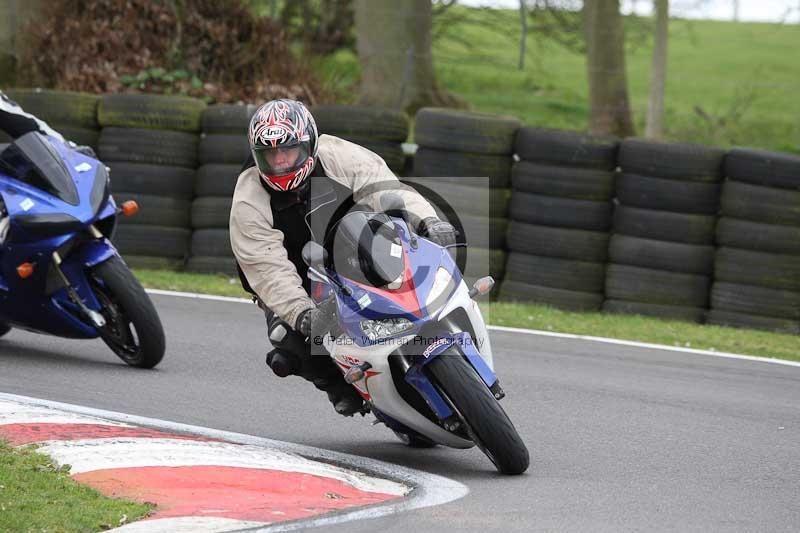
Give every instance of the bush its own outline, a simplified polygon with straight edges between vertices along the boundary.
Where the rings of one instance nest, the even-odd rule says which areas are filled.
[[[307,68],[299,63],[290,52],[288,39],[279,25],[267,18],[258,18],[239,0],[220,2],[212,0],[52,0],[39,18],[25,29],[33,38],[29,56],[22,63],[20,80],[22,84],[96,93],[149,92],[207,97],[216,102],[258,102],[277,97],[297,98],[313,104],[323,95],[320,85]]]

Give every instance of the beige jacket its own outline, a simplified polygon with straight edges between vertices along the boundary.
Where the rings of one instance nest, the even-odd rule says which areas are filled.
[[[302,285],[302,281],[283,244],[284,233],[273,227],[273,217],[270,205],[270,194],[261,184],[257,169],[253,167],[240,174],[234,193],[230,217],[230,239],[233,252],[250,285],[263,303],[285,321],[294,326],[298,316],[305,310],[315,306]],[[412,189],[401,184],[380,157],[363,147],[331,135],[321,135],[319,139],[318,160],[327,175],[353,191],[355,201],[364,203],[376,211],[380,211],[380,192],[371,194],[367,197],[359,197],[359,191],[368,185],[389,180],[396,183],[395,192],[402,197],[408,211],[421,219],[437,215],[426,200]]]

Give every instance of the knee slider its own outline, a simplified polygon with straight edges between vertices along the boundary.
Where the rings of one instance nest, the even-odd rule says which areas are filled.
[[[302,360],[306,346],[304,340],[284,321],[277,319],[268,324],[268,337],[274,348],[267,354],[266,363],[278,377],[283,377],[300,374],[303,366]]]
[[[275,346],[279,346],[285,341],[287,336],[289,333],[288,325],[284,322],[280,320],[276,320],[270,327],[268,331],[268,336],[271,343]]]
[[[278,349],[274,349],[267,353],[266,359],[266,363],[278,377],[286,377],[289,375],[296,374],[299,368],[299,362],[296,356]]]

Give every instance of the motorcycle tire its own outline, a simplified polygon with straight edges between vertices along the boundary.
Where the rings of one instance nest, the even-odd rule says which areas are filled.
[[[455,349],[452,348],[430,362],[427,367],[435,379],[441,391],[449,400],[475,443],[495,465],[500,473],[510,475],[522,474],[529,466],[529,452],[510,419],[476,372]]]
[[[153,368],[162,360],[165,350],[165,335],[157,312],[146,292],[121,258],[114,256],[92,269],[93,287],[96,296],[102,305],[101,312],[106,321],[106,325],[99,329],[100,335],[106,344],[128,365],[140,368]]]

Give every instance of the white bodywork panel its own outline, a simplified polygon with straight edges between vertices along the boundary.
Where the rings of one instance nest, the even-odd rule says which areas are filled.
[[[455,448],[468,448],[474,446],[473,442],[459,437],[437,425],[418,412],[402,398],[393,383],[388,357],[401,345],[413,339],[414,335],[410,335],[372,346],[360,347],[345,336],[334,339],[324,335],[324,345],[341,370],[345,372],[348,367],[368,362],[372,366],[363,379],[354,383],[355,387],[369,398],[376,409],[436,442]],[[481,348],[481,355],[490,368],[494,369],[492,352],[487,329],[478,305],[469,296],[467,286],[462,282],[446,305],[437,314],[437,318],[446,316],[462,307],[470,321],[476,336],[476,345]]]

